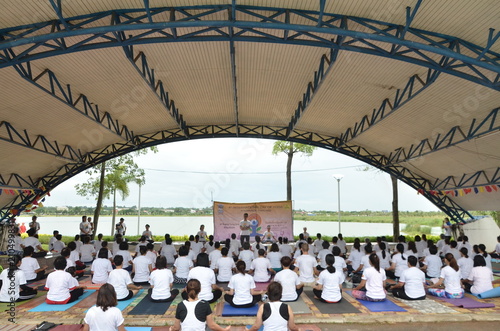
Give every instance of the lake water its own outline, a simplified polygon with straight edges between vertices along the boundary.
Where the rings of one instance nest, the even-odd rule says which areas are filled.
[[[149,224],[154,235],[163,235],[166,233],[177,236],[196,234],[199,228],[203,223],[208,234],[213,233],[213,219],[210,215],[209,217],[141,217],[140,222],[140,231],[141,235],[145,225]],[[42,216],[37,219],[41,227],[40,234],[52,234],[53,230],[58,230],[61,234],[71,236],[79,233],[79,225],[81,221],[81,217],[44,217]],[[344,236],[349,237],[354,237],[392,235],[392,223],[341,223],[341,229]],[[307,221],[294,220],[294,234],[298,235],[302,230],[304,226],[308,228],[309,234],[314,237],[317,232],[327,236],[338,235],[338,222],[331,222]],[[111,229],[112,217],[99,217],[98,232],[108,236],[112,234]],[[134,235],[138,234],[138,219],[136,215],[135,217],[124,217],[127,228],[127,235]],[[28,217],[18,217],[17,220],[20,223],[24,222],[26,226],[32,220]],[[400,224],[400,228],[404,229],[404,224]],[[118,222],[120,217],[116,217]]]

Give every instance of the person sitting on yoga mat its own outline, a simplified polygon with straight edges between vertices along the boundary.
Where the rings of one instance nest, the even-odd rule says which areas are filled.
[[[424,272],[417,268],[418,260],[416,256],[412,255],[408,257],[408,266],[409,268],[403,271],[399,280],[398,284],[394,285],[391,289],[394,296],[402,299],[409,300],[423,300],[426,298],[425,285],[425,276]]]
[[[391,260],[391,266],[387,271],[387,277],[391,278],[392,279],[396,279],[400,277],[403,271],[407,269],[408,267],[407,260],[408,256],[404,253],[404,244],[400,243],[396,245],[396,247],[397,253],[394,254]]]
[[[329,254],[325,256],[325,261],[327,265],[326,269],[321,272],[318,278],[317,285],[313,289],[314,294],[316,299],[326,303],[335,303],[339,302],[342,298],[342,291],[343,275],[341,271],[337,272],[334,266],[335,258],[333,254]]]
[[[24,250],[22,262],[20,269],[25,273],[26,281],[34,281],[44,279],[46,276],[45,271],[48,266],[40,267],[37,259],[32,257],[34,252],[33,246],[26,246]]]
[[[107,283],[111,284],[115,289],[117,296],[117,301],[124,301],[130,299],[143,287],[134,285],[128,271],[122,268],[123,262],[123,255],[116,255],[113,260],[116,268],[110,272]]]
[[[174,325],[169,329],[173,331],[186,330],[205,330],[207,325],[212,331],[230,331],[231,325],[224,328],[215,323],[213,317],[210,305],[207,301],[199,299],[198,296],[201,290],[201,283],[196,279],[190,279],[187,284],[186,289],[188,299],[183,301],[177,305]]]
[[[11,302],[27,300],[32,298],[36,296],[37,290],[30,287],[26,285],[26,280],[24,272],[19,268],[22,264],[21,258],[17,255],[13,255],[9,260],[10,265],[8,269],[3,270],[0,275],[0,302]]]
[[[370,267],[365,269],[362,275],[362,279],[360,283],[357,287],[352,290],[352,296],[360,300],[371,301],[375,302],[382,301],[386,300],[386,294],[385,289],[386,277],[385,270],[380,267],[380,262],[378,257],[376,253],[372,253],[369,258]]]
[[[296,272],[290,270],[290,266],[293,260],[288,256],[281,257],[281,263],[283,270],[277,273],[273,281],[279,282],[282,286],[283,289],[281,301],[286,302],[290,302],[297,301],[301,293],[302,293],[304,284],[300,283],[299,277]]]
[[[178,289],[172,289],[174,278],[171,270],[167,269],[167,260],[165,256],[161,255],[157,257],[155,264],[156,264],[156,268],[151,274],[149,278],[149,283],[151,284],[151,288],[147,290],[152,302],[169,302],[175,299],[175,298],[179,293]]]
[[[486,261],[482,255],[476,255],[474,258],[474,264],[472,269],[467,279],[463,280],[463,283],[466,291],[473,294],[479,294],[493,289],[493,285],[492,283],[494,279],[492,271],[486,266]]]
[[[199,253],[197,256],[197,266],[190,270],[187,277],[188,281],[191,279],[196,279],[200,281],[201,287],[201,291],[199,294],[199,298],[208,302],[209,303],[215,302],[221,297],[223,289],[216,285],[216,279],[214,271],[209,267],[209,259],[208,254],[204,253]],[[188,295],[187,291],[183,291],[181,295],[184,300],[188,300]]]
[[[490,270],[494,270],[492,268],[491,255],[488,254],[486,250],[486,248],[484,244],[480,244],[478,245],[479,255],[483,256],[485,260],[486,264],[486,265]]]
[[[46,303],[51,304],[67,304],[76,301],[84,292],[85,286],[80,286],[77,280],[68,272],[64,271],[67,265],[66,258],[62,256],[60,256],[55,259],[54,264],[55,271],[49,274],[44,288],[48,291],[46,299]]]
[[[117,299],[114,287],[110,284],[105,284],[100,287],[97,296],[96,305],[90,308],[87,312],[84,319],[85,325],[84,323],[83,331],[89,331],[112,330],[125,331],[124,320],[121,310],[117,306]]]
[[[263,323],[264,326],[264,330],[285,330],[298,331],[299,329],[294,322],[294,316],[291,307],[284,303],[280,302],[282,295],[282,291],[283,289],[281,284],[277,282],[271,282],[268,287],[267,291],[270,302],[260,306],[257,314],[255,324],[250,328],[245,330],[255,331],[259,330]]]
[[[152,263],[150,259],[146,257],[147,251],[148,251],[147,246],[142,245],[144,246],[140,246],[139,251],[140,255],[134,258],[133,263],[133,267],[132,271],[133,279],[134,284],[139,286],[142,285],[149,285],[149,277],[152,270]]]
[[[92,283],[97,284],[106,284],[109,276],[109,273],[113,270],[112,265],[108,257],[108,252],[109,252],[107,248],[100,248],[97,258],[93,262],[91,268],[92,279]]]
[[[253,274],[254,280],[256,282],[268,282],[271,276],[276,273],[271,267],[271,263],[266,257],[266,252],[264,248],[260,248],[258,254],[259,252],[259,257],[251,262],[250,273]]]
[[[232,257],[228,256],[229,254],[229,249],[225,246],[221,251],[221,257],[216,263],[215,267],[214,272],[217,273],[217,278],[218,282],[229,282],[232,276],[234,271],[236,270],[236,266]]]
[[[186,246],[181,246],[179,249],[179,257],[175,260],[174,265],[173,271],[174,275],[174,282],[177,284],[187,284],[187,278],[189,271],[193,266],[193,262],[191,258],[188,257],[189,252],[189,248]]]
[[[238,261],[236,264],[236,268],[238,273],[232,276],[230,280],[228,285],[229,289],[226,293],[224,297],[225,301],[235,308],[248,308],[253,306],[259,302],[262,298],[262,294],[266,291],[259,291],[255,290],[256,286],[253,277],[245,273],[246,265],[244,261]]]
[[[460,279],[460,274],[458,265],[452,253],[447,253],[444,260],[445,266],[441,270],[439,280],[428,288],[428,293],[434,296],[441,297],[445,297],[451,299],[459,299],[464,297],[464,292]],[[439,287],[444,284],[444,289]]]

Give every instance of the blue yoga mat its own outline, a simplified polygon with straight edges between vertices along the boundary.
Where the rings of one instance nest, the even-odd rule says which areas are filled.
[[[255,306],[248,308],[237,308],[233,307],[227,303],[225,303],[223,308],[222,315],[223,316],[225,317],[230,316],[256,316],[260,305],[256,304]]]
[[[262,325],[257,331],[263,331],[264,329]],[[250,325],[245,326],[249,329],[253,326],[251,325]]]
[[[483,299],[491,298],[500,297],[500,287],[497,287],[490,290],[476,295],[478,298]]]
[[[375,302],[361,300],[357,299],[359,303],[360,303],[367,308],[372,312],[385,312],[389,311],[396,312],[406,312],[406,310],[402,308],[393,302],[387,299],[385,301]],[[349,290],[345,292],[352,296],[352,294]]]
[[[118,303],[116,307],[120,309],[122,311],[126,308],[127,308],[129,304],[133,302],[144,290],[142,288],[137,294],[130,299],[128,300],[120,301],[116,302]]]
[[[49,304],[45,302],[44,302],[36,307],[32,308],[29,312],[38,312],[59,311],[65,311],[75,305],[82,300],[89,296],[96,291],[94,290],[87,290],[79,299],[73,302],[66,304]]]
[[[150,331],[153,329],[150,327],[126,327],[124,328],[128,331]]]

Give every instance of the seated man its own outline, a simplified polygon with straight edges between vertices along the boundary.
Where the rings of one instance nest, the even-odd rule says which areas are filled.
[[[267,231],[264,232],[262,239],[262,243],[275,243],[277,240],[274,233],[271,230],[271,225],[267,225]]]

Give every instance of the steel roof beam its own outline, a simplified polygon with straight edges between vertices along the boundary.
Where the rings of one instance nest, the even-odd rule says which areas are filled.
[[[0,175],[0,189],[5,188],[17,189],[26,190],[30,190],[37,189],[35,182],[29,175],[27,178],[15,173],[7,175]]]
[[[421,140],[418,144],[414,144],[407,148],[401,147],[398,148],[388,156],[389,164],[397,164],[410,161],[433,153],[442,150],[476,139],[492,134],[500,132],[500,118],[499,114],[500,108],[495,108],[488,113],[485,117],[481,119],[473,118],[469,125],[462,127],[457,125],[453,127],[444,135],[438,134],[434,139],[428,138]]]
[[[20,53],[11,58],[0,54],[0,67],[10,66],[36,59],[74,52],[101,48],[163,42],[216,41],[234,41],[272,43],[334,48],[389,58],[414,64],[438,71],[447,73],[500,91],[500,54],[491,50],[492,46],[500,37],[490,31],[486,48],[456,37],[414,28],[410,26],[417,8],[410,12],[405,25],[401,25],[365,18],[354,17],[325,12],[284,8],[235,5],[220,5],[166,7],[135,9],[122,9],[64,18],[57,24],[62,25],[64,20],[71,28],[47,33],[43,30],[47,22],[0,29],[0,50],[12,51],[19,46],[26,45]],[[341,36],[346,39],[340,47],[329,38],[324,35]],[[211,20],[212,14],[224,12],[227,18],[220,20]],[[96,22],[108,17],[111,24],[96,26]],[[307,21],[303,24],[291,24],[297,16]],[[72,41],[71,36],[88,36],[84,40]],[[184,34],[179,34],[177,28],[192,28]],[[237,12],[235,20],[231,20],[227,12]],[[165,21],[164,12],[169,12],[171,20]],[[124,31],[131,33],[131,37],[123,38]],[[254,20],[244,20],[246,15],[254,16]],[[343,18],[346,22],[345,27],[339,26]],[[231,38],[229,31],[230,27],[235,31]],[[389,50],[376,44],[389,45]],[[322,14],[322,21],[317,20]],[[121,18],[115,21],[112,17]],[[436,54],[441,59],[435,59]]]
[[[71,27],[63,16],[62,11],[62,1],[60,0],[49,0],[50,3],[55,12],[58,17],[59,21],[65,28],[67,30],[71,29]]]
[[[498,167],[493,171],[489,171],[481,170],[471,174],[464,174],[460,176],[449,176],[443,179],[435,179],[433,185],[435,188],[435,190],[454,190],[468,188],[473,188],[478,186],[495,185],[500,185],[500,167]]]

